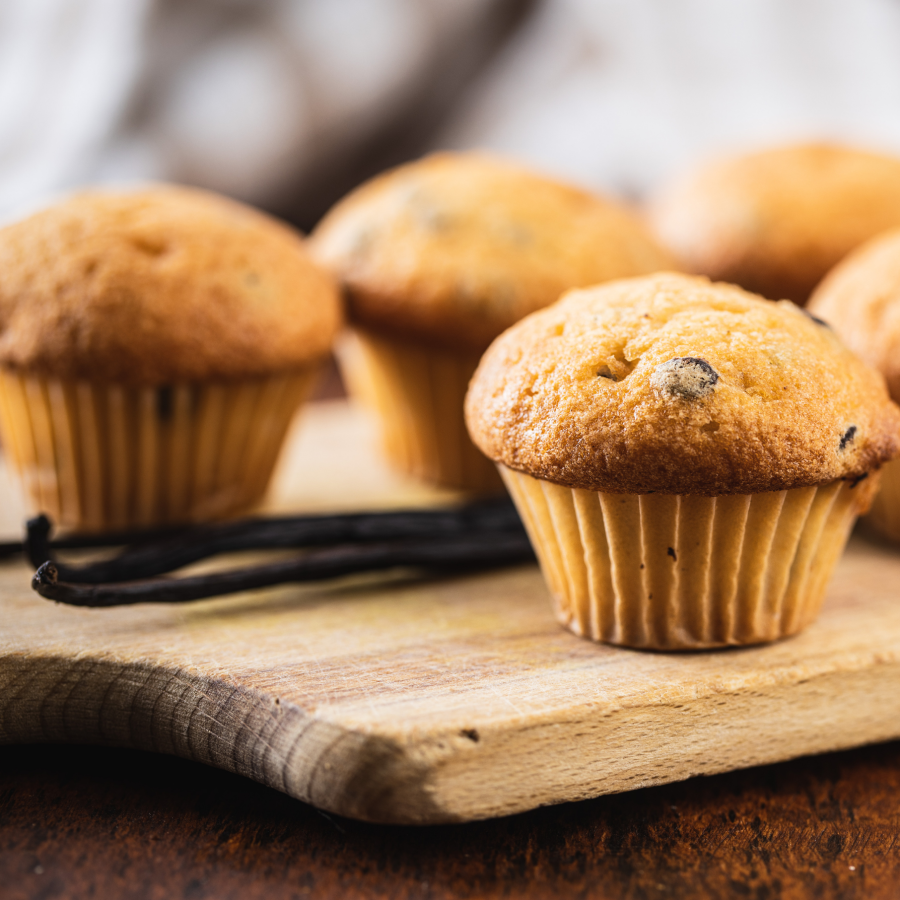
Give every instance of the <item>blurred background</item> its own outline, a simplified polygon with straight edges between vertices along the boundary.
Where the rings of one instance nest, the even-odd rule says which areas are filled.
[[[528,161],[541,169],[619,196],[641,198],[678,170],[715,153],[793,139],[828,138],[900,153],[900,1],[892,0],[517,0],[0,0],[0,217],[11,217],[76,184],[162,179],[201,185],[261,206],[308,230],[340,195],[376,171],[436,148],[489,148]]]

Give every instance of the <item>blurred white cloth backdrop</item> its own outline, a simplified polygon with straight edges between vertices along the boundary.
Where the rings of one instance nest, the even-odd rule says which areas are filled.
[[[145,24],[148,0],[0,0],[0,215],[42,194],[61,188],[86,177],[121,123],[138,77],[141,34]]]
[[[0,216],[36,198],[80,183],[161,178],[195,183],[264,203],[286,183],[294,185],[306,169],[362,139],[412,91],[419,89],[436,53],[465,43],[493,0],[106,0],[0,0]]]
[[[196,183],[269,206],[320,177],[323,164],[364,143],[407,99],[437,81],[448,59],[462,58],[496,0],[0,0],[0,216],[78,183],[162,178]],[[797,138],[833,137],[900,151],[900,2],[896,0],[545,0],[448,117],[435,144],[456,147],[490,147],[594,186],[632,195],[644,193],[677,168],[719,150]]]
[[[456,147],[483,146],[521,156],[544,168],[591,185],[630,195],[642,195],[682,167],[711,155],[787,140],[836,139],[900,153],[900,3],[895,0],[548,0],[506,50],[469,104],[446,124],[440,143]]]

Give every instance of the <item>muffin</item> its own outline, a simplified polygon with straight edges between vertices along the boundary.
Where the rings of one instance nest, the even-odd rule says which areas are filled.
[[[466,387],[483,351],[498,334],[525,315],[558,299],[563,290],[625,276],[648,273],[671,265],[670,257],[658,247],[636,215],[606,200],[540,176],[505,161],[478,154],[441,154],[428,157],[375,178],[349,195],[329,213],[312,235],[313,250],[338,276],[345,290],[352,333],[340,356],[350,390],[377,411],[387,456],[402,470],[437,484],[479,490],[498,489],[501,483],[492,464],[473,447],[465,431],[462,409]]]
[[[825,274],[852,249],[880,232],[900,224],[900,160],[845,147],[824,145],[802,145],[777,148],[722,160],[706,166],[674,183],[650,208],[650,219],[659,238],[673,251],[686,270],[736,284],[771,299],[788,298],[802,305]]]
[[[735,287],[677,274],[661,274],[568,293],[560,302],[519,322],[491,344],[474,377],[466,401],[467,423],[476,445],[498,464],[530,534],[562,622],[579,635],[616,644],[652,649],[695,649],[769,641],[797,632],[813,620],[855,517],[866,509],[874,492],[878,467],[900,451],[900,410],[890,400],[881,377],[845,348],[832,333],[790,302],[772,303]]]
[[[851,254],[826,277],[810,299],[809,310],[829,323],[845,343],[861,357],[885,376],[890,394],[895,401],[900,401],[900,229],[895,229],[868,242]],[[868,519],[880,532],[896,541],[900,541],[900,462],[894,461],[886,464],[883,470],[880,490],[875,499]]]
[[[291,417],[308,392],[320,361],[328,352],[341,321],[339,294],[332,277],[309,258],[302,239],[287,227],[243,205],[201,191],[161,186],[128,193],[85,192],[0,230],[0,421],[4,442],[34,504],[66,527],[94,530],[197,520],[226,515],[255,504],[264,492]]]

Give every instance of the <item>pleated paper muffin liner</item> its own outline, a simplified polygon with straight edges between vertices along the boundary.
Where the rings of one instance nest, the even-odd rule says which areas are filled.
[[[206,520],[234,513],[254,505],[263,496],[292,417],[312,387],[316,372],[312,370],[232,383],[185,385],[161,388],[134,388],[47,379],[0,370],[0,420],[5,444],[35,509],[45,512],[60,524],[80,530],[98,530]]]
[[[881,470],[880,488],[873,501],[871,509],[865,521],[870,524],[882,534],[895,541],[900,542],[900,459],[886,463]]]
[[[463,407],[468,384],[480,359],[479,355],[454,353],[391,340],[361,329],[354,329],[339,346],[338,357],[351,394],[373,411],[379,423],[384,454],[396,468],[423,480],[443,486],[483,492],[499,492],[504,488],[494,465],[471,442],[464,422]]]
[[[556,604],[557,618],[577,635],[634,648],[688,650],[767,642],[798,632],[812,621],[820,609],[830,577],[857,515],[866,510],[877,484],[874,476],[857,483],[838,481],[826,485],[750,495],[719,496],[607,494],[563,487],[499,466],[528,531]]]

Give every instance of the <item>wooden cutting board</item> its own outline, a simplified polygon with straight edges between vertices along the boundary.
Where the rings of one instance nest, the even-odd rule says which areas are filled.
[[[237,772],[335,813],[381,822],[433,823],[471,820],[900,736],[900,554],[856,539],[840,565],[821,619],[803,635],[765,648],[684,654],[645,653],[599,646],[572,636],[555,624],[541,577],[532,565],[478,577],[413,583],[359,578],[326,586],[290,586],[176,607],[154,606],[88,610],[53,605],[31,593],[29,568],[20,563],[0,567],[0,741],[86,742],[130,746],[178,755]],[[371,453],[371,436],[361,418],[340,403],[312,409],[295,430],[276,482],[274,509],[368,508],[433,502],[441,496],[388,474]],[[22,513],[1,470],[2,531],[15,533]]]

